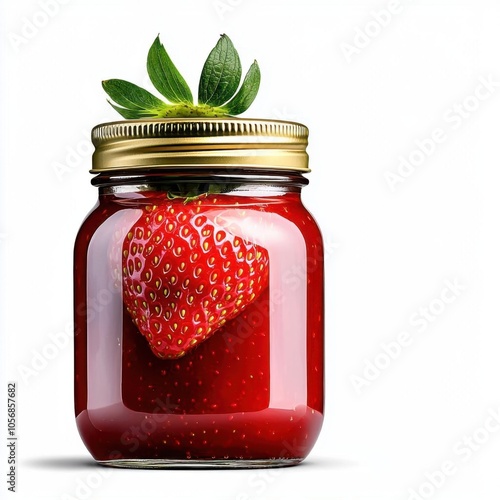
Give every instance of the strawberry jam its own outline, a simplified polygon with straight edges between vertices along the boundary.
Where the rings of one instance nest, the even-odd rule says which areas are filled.
[[[75,404],[78,430],[91,455],[102,464],[126,467],[163,467],[188,466],[261,467],[295,465],[306,457],[317,439],[323,420],[323,251],[320,230],[301,202],[300,189],[308,182],[297,172],[266,169],[265,173],[235,168],[228,173],[227,169],[198,170],[158,169],[100,173],[92,182],[99,187],[99,202],[81,226],[75,245]]]

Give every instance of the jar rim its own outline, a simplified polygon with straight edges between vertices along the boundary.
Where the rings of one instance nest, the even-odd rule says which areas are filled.
[[[224,168],[279,169],[303,172],[310,172],[306,150],[308,142],[308,128],[303,124],[290,121],[228,117],[220,118],[177,118],[124,120],[99,124],[92,131],[92,141],[95,147],[92,159],[91,173],[97,173],[113,170],[123,170],[147,168]]]

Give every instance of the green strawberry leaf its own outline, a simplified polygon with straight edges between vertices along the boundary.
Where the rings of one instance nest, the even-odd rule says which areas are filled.
[[[137,119],[144,118],[161,117],[160,113],[155,115],[149,112],[133,109],[123,108],[119,106],[114,105],[112,102],[108,101],[108,102],[123,118],[128,119]]]
[[[172,103],[193,103],[193,97],[190,88],[173,63],[160,40],[158,35],[151,47],[148,53],[147,62],[147,70],[151,81],[157,90]]]
[[[146,90],[132,83],[123,80],[115,79],[110,79],[102,82],[103,89],[118,106],[110,102],[111,106],[125,118],[130,119],[146,117],[163,117],[168,110],[171,107]]]
[[[200,79],[199,85],[198,96],[199,103],[217,107],[222,105],[228,101],[235,93],[240,83],[242,70],[239,56],[231,41],[227,35],[223,34],[215,46],[210,53],[204,65]]]
[[[261,76],[260,69],[256,61],[254,61],[247,73],[241,87],[235,96],[223,106],[227,113],[231,115],[237,115],[242,113],[248,109],[253,102],[258,92],[260,84]]]

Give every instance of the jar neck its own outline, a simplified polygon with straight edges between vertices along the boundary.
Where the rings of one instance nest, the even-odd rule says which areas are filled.
[[[308,184],[308,179],[298,172],[265,170],[265,172],[245,169],[219,169],[215,170],[197,169],[170,169],[160,170],[156,168],[149,171],[133,171],[125,170],[101,173],[91,180],[92,184],[99,188],[100,195],[141,191],[165,191],[193,196],[200,194],[207,193],[246,192],[273,193],[300,192],[302,187]]]

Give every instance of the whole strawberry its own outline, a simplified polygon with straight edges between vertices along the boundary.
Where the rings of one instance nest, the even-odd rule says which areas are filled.
[[[268,283],[269,257],[265,249],[230,232],[210,218],[210,210],[216,209],[217,197],[208,196],[202,200],[163,199],[145,207],[143,214],[130,229],[123,242],[123,295],[126,308],[140,332],[146,337],[154,354],[160,358],[178,358],[212,335],[222,326],[255,300]]]

